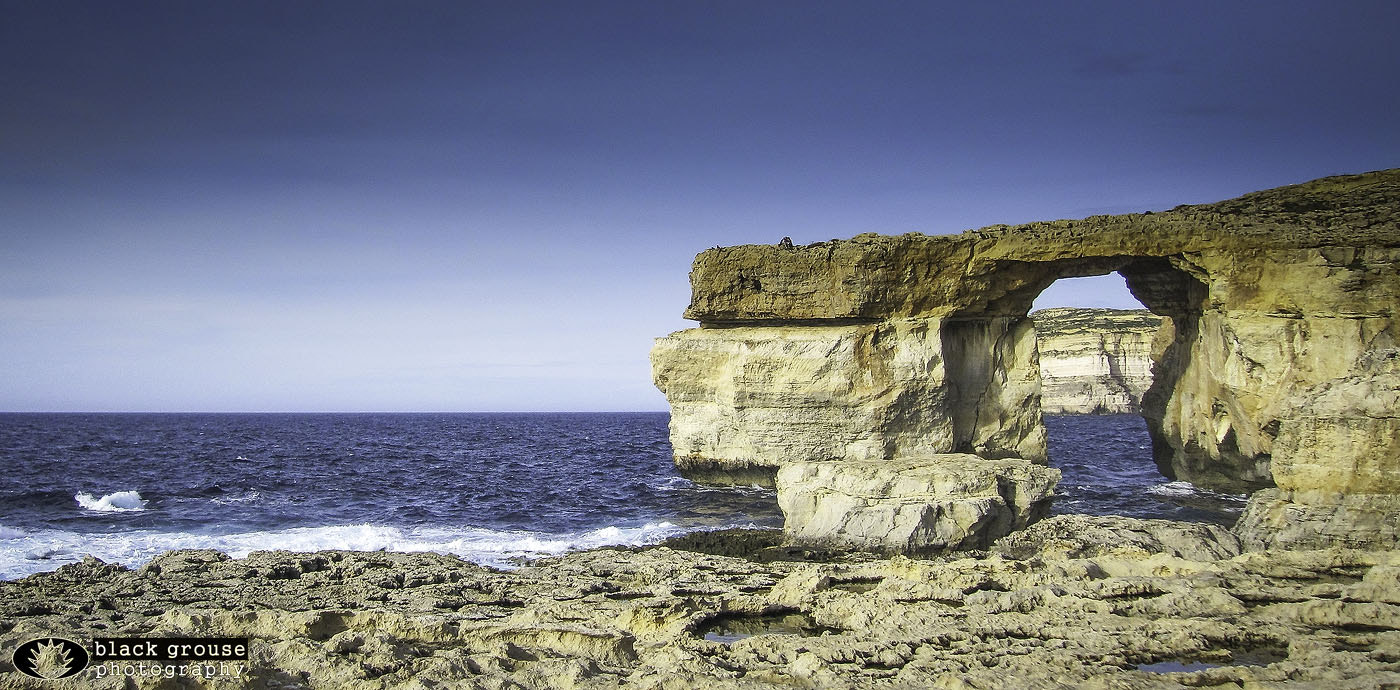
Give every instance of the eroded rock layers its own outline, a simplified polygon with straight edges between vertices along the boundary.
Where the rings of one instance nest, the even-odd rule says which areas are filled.
[[[1153,356],[1164,319],[1144,310],[1050,308],[1029,314],[1035,326],[1041,378],[1041,409],[1044,414],[1107,414],[1140,413],[1142,397],[1151,385]],[[1167,344],[1161,341],[1159,350]]]
[[[1394,379],[1378,375],[1373,365],[1400,342],[1394,311],[1400,300],[1400,169],[1323,179],[1207,205],[1182,206],[1169,211],[983,228],[952,236],[870,235],[804,246],[756,245],[711,249],[697,256],[691,273],[692,301],[685,314],[701,326],[658,339],[652,353],[654,380],[672,404],[671,434],[678,467],[702,479],[761,480],[789,462],[885,459],[951,452],[1044,462],[1038,357],[1027,309],[1038,294],[1057,278],[1120,272],[1139,301],[1166,322],[1154,363],[1154,379],[1142,402],[1158,465],[1166,476],[1229,492],[1271,489],[1251,512],[1255,543],[1309,542],[1310,537],[1281,528],[1286,514],[1303,513],[1346,543],[1396,543],[1396,530],[1369,517],[1400,512],[1393,476],[1395,408],[1361,410],[1350,398],[1367,386],[1393,392]],[[1323,405],[1328,414],[1312,416],[1309,405]],[[1350,480],[1354,466],[1368,478]]]
[[[930,550],[984,548],[996,539],[1046,516],[1061,471],[1015,459],[993,460],[970,454],[949,454],[878,461],[793,462],[780,468],[776,476],[778,500],[785,517],[784,533],[789,544],[842,547],[900,553],[917,553]]]
[[[375,690],[443,687],[555,689],[582,688],[1128,688],[1263,687],[1374,688],[1400,685],[1400,551],[1341,550],[1241,553],[1233,536],[1216,526],[1060,515],[1002,540],[980,556],[928,560],[858,557],[835,563],[762,562],[660,548],[637,552],[598,550],[543,561],[512,572],[495,571],[436,554],[260,552],[240,561],[209,551],[172,552],[133,572],[91,561],[0,586],[0,648],[39,638],[238,636],[251,638],[251,660],[239,678],[124,678],[92,669],[65,681],[28,679],[14,671],[9,654],[0,657],[0,686],[18,688],[325,688]]]

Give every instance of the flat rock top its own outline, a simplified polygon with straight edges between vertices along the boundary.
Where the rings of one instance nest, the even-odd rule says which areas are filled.
[[[1094,332],[1116,332],[1131,331],[1151,333],[1161,325],[1162,318],[1145,309],[1124,310],[1092,308],[1056,307],[1031,312],[1030,316],[1035,322],[1037,336],[1043,339]]]
[[[709,324],[755,321],[804,321],[949,315],[975,304],[981,295],[1003,293],[1028,285],[1046,284],[1061,275],[1090,275],[1118,270],[1130,258],[1168,257],[1197,252],[1244,253],[1270,249],[1400,247],[1400,168],[1353,175],[1337,176],[1253,193],[1218,203],[1180,206],[1165,212],[1094,216],[1083,219],[991,226],[954,235],[931,236],[914,233],[897,236],[870,234],[804,246],[754,245],[715,248],[698,254],[691,270],[692,300],[685,317]]]
[[[584,551],[504,573],[435,554],[260,552],[238,561],[210,551],[171,552],[135,572],[91,561],[0,586],[0,645],[7,649],[34,637],[224,636],[253,638],[250,668],[239,687],[419,688],[424,687],[604,688],[917,687],[1076,687],[1092,680],[1104,687],[1162,688],[1229,686],[1377,687],[1400,682],[1400,553],[1343,550],[1243,554],[1220,528],[1160,521],[1062,516],[1039,523],[986,553],[931,560],[869,558],[837,563],[766,563],[666,549]],[[0,677],[6,687],[53,687],[20,678],[2,655]],[[1206,662],[1217,667],[1160,673],[1162,662]],[[82,687],[125,688],[117,678],[95,679],[90,672]]]

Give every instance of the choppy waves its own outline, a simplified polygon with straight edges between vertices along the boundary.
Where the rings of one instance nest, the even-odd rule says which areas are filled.
[[[260,549],[439,551],[502,567],[521,559],[598,546],[650,543],[683,531],[782,523],[772,489],[704,487],[675,476],[664,413],[430,414],[73,414],[0,414],[0,444],[8,464],[0,479],[0,578],[13,578],[79,561],[85,554],[135,567],[168,549],[213,548],[238,556]]]
[[[632,527],[610,526],[592,530],[558,534],[524,531],[504,531],[478,528],[400,527],[367,524],[308,527],[224,534],[147,531],[87,534],[61,530],[25,530],[0,525],[0,579],[8,580],[55,569],[91,555],[106,562],[137,568],[164,551],[175,549],[215,549],[240,559],[255,551],[278,549],[297,551],[341,550],[415,552],[436,552],[456,555],[472,562],[499,568],[517,567],[523,560],[560,554],[573,550],[622,545],[637,546],[652,544],[687,530],[669,522],[656,522]]]
[[[1214,492],[1183,482],[1168,481],[1158,469],[1152,455],[1146,424],[1139,415],[1046,415],[1045,420],[1051,465],[1063,472],[1052,511],[1057,514],[1076,513],[1207,522],[1229,526],[1237,520],[1247,501],[1247,496]]]

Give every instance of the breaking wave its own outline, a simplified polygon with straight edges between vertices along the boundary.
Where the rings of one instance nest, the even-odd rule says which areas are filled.
[[[175,549],[215,549],[240,559],[255,551],[279,549],[303,552],[330,550],[433,552],[456,555],[468,561],[499,568],[516,567],[526,560],[604,546],[638,546],[652,544],[688,531],[669,522],[657,522],[631,527],[610,526],[581,532],[552,534],[543,532],[490,530],[481,528],[401,527],[367,524],[308,527],[224,534],[146,531],[88,534],[59,530],[25,530],[0,526],[0,579],[7,580],[52,570],[90,555],[110,563],[137,568],[164,551]]]
[[[145,510],[148,501],[144,500],[137,491],[119,491],[96,498],[91,494],[84,492],[77,493],[74,497],[80,507],[86,510],[101,512],[132,512]]]

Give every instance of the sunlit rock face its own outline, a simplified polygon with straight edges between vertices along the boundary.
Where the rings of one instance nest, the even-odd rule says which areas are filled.
[[[1035,325],[1041,380],[1041,408],[1045,414],[1097,414],[1140,413],[1142,396],[1151,385],[1154,343],[1164,320],[1146,310],[1052,308],[1036,311],[1030,315]]]
[[[1277,488],[1254,494],[1239,525],[1249,547],[1322,548],[1335,545],[1400,548],[1400,350],[1391,349],[1368,352],[1355,372],[1308,388],[1285,411],[1276,442],[1272,472]]]
[[[1319,416],[1309,438],[1334,444],[1339,453],[1312,453],[1315,441],[1280,439],[1292,420],[1307,418],[1321,386],[1353,392],[1346,382],[1370,376],[1377,353],[1397,347],[1400,335],[1393,313],[1400,301],[1400,169],[1323,179],[1207,205],[1181,206],[1170,211],[990,227],[947,236],[866,236],[799,247],[788,244],[717,248],[698,254],[691,272],[692,300],[686,314],[702,327],[660,338],[651,355],[656,383],[672,403],[672,439],[679,466],[695,475],[741,468],[775,468],[794,460],[893,459],[910,452],[963,452],[1040,461],[1044,457],[1039,360],[1027,312],[1036,295],[1057,279],[1118,271],[1138,300],[1166,323],[1153,346],[1153,380],[1141,403],[1158,465],[1166,476],[1229,492],[1276,488],[1273,515],[1301,506],[1353,522],[1352,541],[1394,529],[1341,510],[1336,495],[1394,496],[1400,492],[1383,483],[1360,489],[1327,478],[1357,468],[1374,475],[1368,448],[1390,447],[1385,424],[1357,424],[1355,411]],[[1289,463],[1294,455],[1324,469],[1276,477],[1272,463]],[[1248,529],[1278,532],[1280,521],[1258,519]],[[1373,461],[1392,468],[1400,459],[1381,452]]]
[[[789,542],[795,545],[849,547],[907,553],[987,547],[995,540],[1046,516],[1061,471],[1016,458],[990,460],[973,454],[948,454],[877,461],[792,462],[784,465],[777,473],[778,502],[786,518],[784,529]]]
[[[951,324],[936,318],[890,320],[876,323],[811,326],[749,326],[690,329],[659,339],[651,352],[655,379],[672,404],[671,438],[677,466],[690,477],[711,482],[772,484],[773,473],[786,463],[827,460],[879,460],[908,455],[972,452],[988,457],[1017,457],[1044,462],[1045,438],[1035,401],[1039,391],[1034,358],[1034,333],[1025,319],[1003,319]]]

